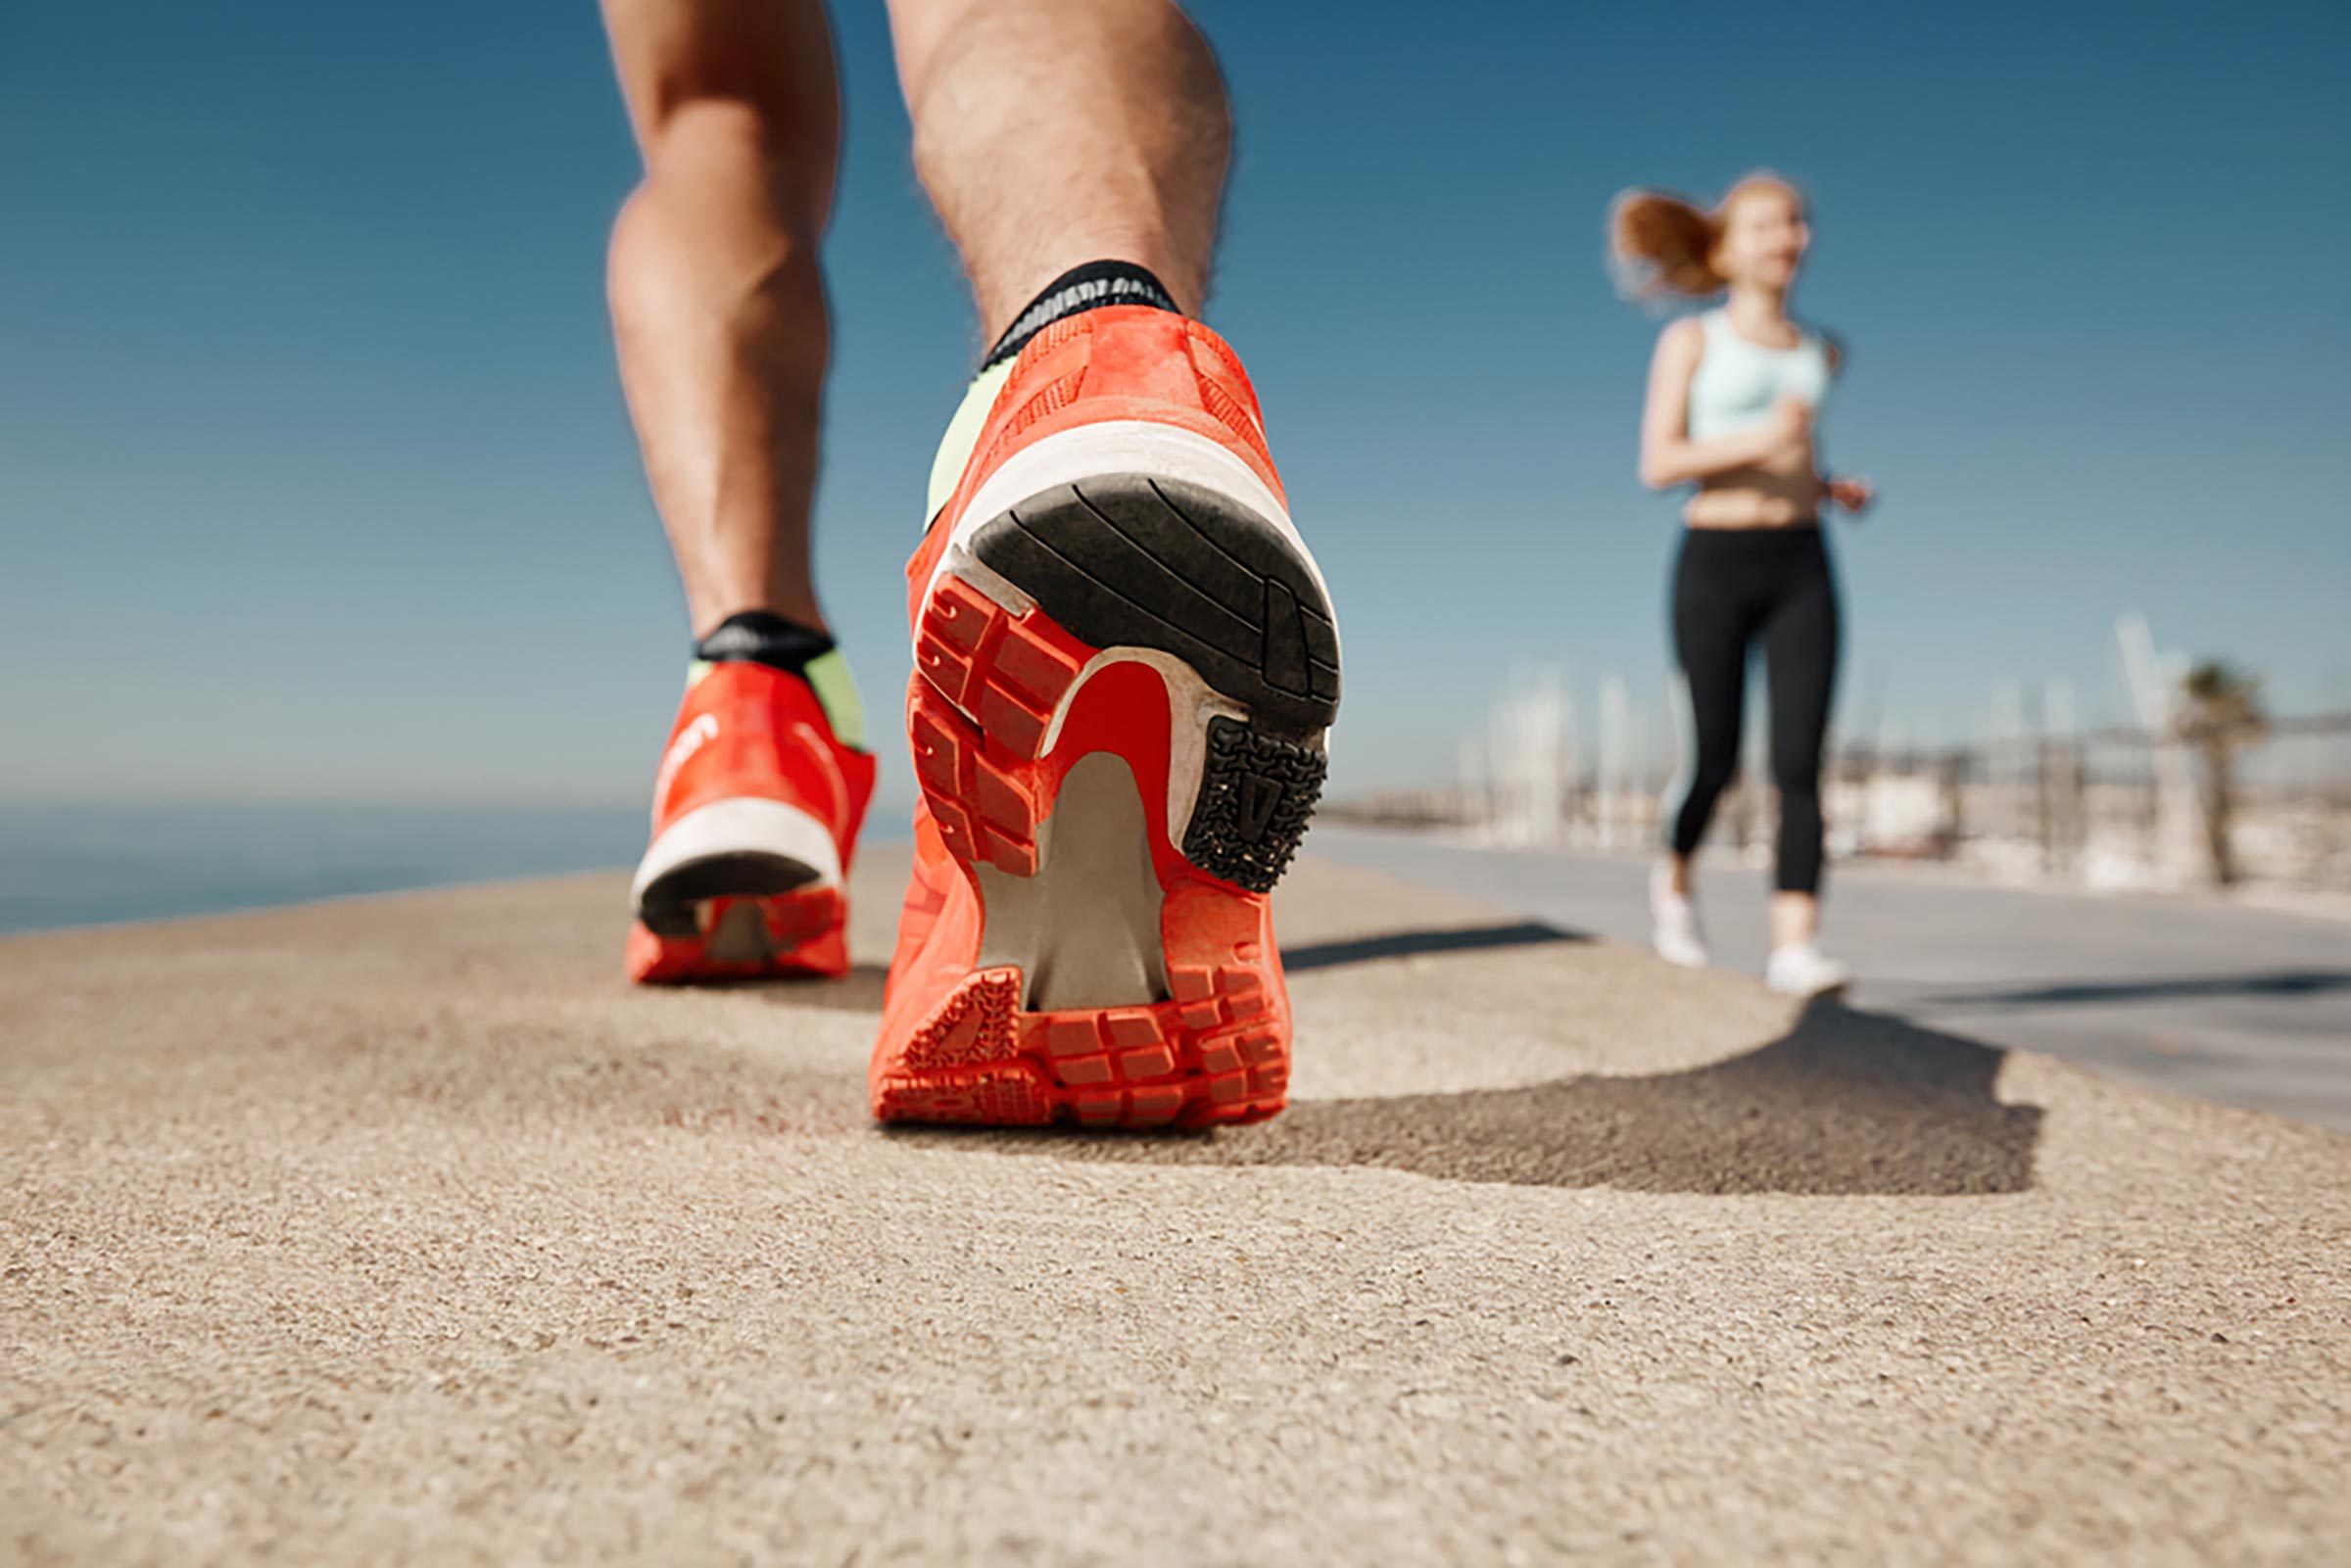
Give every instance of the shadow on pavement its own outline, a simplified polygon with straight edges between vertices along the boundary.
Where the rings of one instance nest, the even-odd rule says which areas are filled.
[[[1530,921],[1484,927],[1426,929],[1287,947],[1281,951],[1284,973],[1293,974],[1391,958],[1594,940],[1590,933]]]
[[[1347,1164],[1402,1169],[1448,1179],[1690,1193],[1979,1195],[2029,1190],[2041,1114],[2038,1107],[2001,1105],[1993,1096],[2003,1050],[1828,1002],[1807,1008],[1787,1035],[1754,1051],[1698,1069],[1648,1076],[1578,1076],[1518,1089],[1298,1104],[1281,1119],[1221,1139],[1240,1164]]]
[[[1955,990],[1918,996],[1911,1005],[2011,1007],[2060,1006],[2152,1000],[2180,1000],[2220,997],[2301,997],[2351,988],[2351,970],[2289,970],[2275,972],[2193,977],[2055,983],[2039,987],[2003,990]]]
[[[2004,1051],[1890,1018],[1821,1002],[1808,1008],[1786,1036],[1751,1052],[1694,1069],[1645,1076],[1585,1075],[1518,1088],[1299,1103],[1271,1122],[1206,1135],[1103,1137],[1077,1133],[989,1134],[994,1148],[1078,1159],[1242,1166],[1308,1165],[1390,1168],[1450,1180],[1684,1193],[1967,1196],[2021,1192],[2032,1187],[2041,1110],[1997,1102],[1993,1089]],[[933,1131],[897,1135],[966,1141],[970,1134]]]
[[[1393,958],[1594,940],[1589,933],[1565,929],[1539,922],[1514,922],[1495,926],[1415,930],[1283,948],[1284,972],[1293,974]],[[749,991],[778,1006],[831,1010],[881,1013],[887,966],[860,962],[841,980],[771,979],[718,982],[718,987]]]
[[[1994,1090],[2004,1050],[1828,1000],[1807,1006],[1786,1035],[1752,1051],[1699,1068],[1648,1075],[1579,1075],[1522,1087],[1296,1103],[1274,1121],[1206,1135],[1151,1135],[900,1129],[891,1137],[1101,1161],[1248,1166],[1310,1165],[1392,1168],[1450,1180],[1686,1193],[1967,1196],[2030,1190],[2042,1111],[1999,1102]],[[1424,955],[1451,954],[1591,940],[1588,934],[1525,921],[1480,927],[1420,929],[1285,948],[1285,968],[1294,973]],[[880,1013],[884,968],[861,963],[840,983],[769,982],[746,986],[774,1005]]]

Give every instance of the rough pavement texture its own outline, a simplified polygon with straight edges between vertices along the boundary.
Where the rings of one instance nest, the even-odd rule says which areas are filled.
[[[656,1560],[1173,1562],[1533,1561],[1579,1549],[1625,1561],[2316,1561],[2351,1538],[2351,1139],[2277,1119],[2116,1087],[2041,1060],[1831,1008],[1801,1017],[1735,975],[1690,974],[1314,862],[1282,893],[1302,1036],[1295,1109],[1275,1124],[1197,1138],[884,1134],[865,1121],[861,1076],[881,985],[871,964],[837,987],[633,994],[618,983],[620,879],[599,876],[0,943],[0,1559],[13,1561]],[[861,870],[859,951],[884,955],[902,859]]]

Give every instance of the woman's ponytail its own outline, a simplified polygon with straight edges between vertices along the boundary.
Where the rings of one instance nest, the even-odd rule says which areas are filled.
[[[1701,299],[1723,291],[1729,282],[1716,268],[1713,260],[1733,205],[1751,190],[1766,189],[1784,192],[1801,207],[1803,199],[1792,182],[1770,171],[1757,171],[1741,178],[1710,213],[1684,196],[1638,188],[1621,194],[1611,206],[1608,222],[1608,264],[1626,298],[1646,302],[1663,294]]]
[[[1667,293],[1701,299],[1721,291],[1728,283],[1713,266],[1712,257],[1721,233],[1719,217],[1681,196],[1655,190],[1631,190],[1618,197],[1611,209],[1608,227],[1610,265],[1622,293],[1637,301]]]

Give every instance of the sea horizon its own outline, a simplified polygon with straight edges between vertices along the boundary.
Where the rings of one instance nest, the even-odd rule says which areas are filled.
[[[0,935],[279,907],[321,900],[571,873],[624,869],[634,863],[648,832],[644,808],[577,805],[414,805],[283,802],[0,802]]]

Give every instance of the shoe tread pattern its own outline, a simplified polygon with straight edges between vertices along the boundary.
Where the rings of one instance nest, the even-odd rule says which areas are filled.
[[[1230,718],[1219,717],[1211,720],[1201,784],[1182,849],[1186,858],[1201,869],[1255,893],[1270,893],[1290,863],[1308,828],[1327,771],[1327,755],[1322,750],[1264,733]]]
[[[1238,943],[1213,963],[1171,962],[1166,1002],[1044,1013],[1022,1011],[1023,978],[1015,967],[982,971],[963,978],[921,1023],[873,1087],[875,1112],[882,1120],[1033,1125],[1062,1119],[1090,1127],[1199,1127],[1263,1119],[1283,1109],[1289,1073],[1288,1026],[1271,994],[1267,955],[1254,943]],[[1049,716],[1094,652],[1035,609],[1015,614],[951,574],[941,579],[917,624],[917,669],[909,694],[909,728],[916,776],[942,845],[962,864],[985,863],[1016,877],[1035,874],[1044,810],[1034,768]],[[1269,813],[1261,838],[1311,809],[1311,792],[1304,792],[1293,813]]]
[[[1282,532],[1240,502],[1208,487],[1142,475],[1110,475],[1051,488],[980,526],[970,546],[978,559],[1033,597],[1055,624],[1092,646],[1137,645],[1171,653],[1192,666],[1213,689],[1249,711],[1261,727],[1290,738],[1307,739],[1330,726],[1338,707],[1340,675],[1336,630],[1329,603],[1309,564]]]
[[[877,1085],[876,1108],[880,1120],[1020,1125],[1066,1121],[1088,1127],[1191,1129],[1258,1120],[1279,1113],[1286,1101],[1289,1054],[1257,973],[1246,965],[1179,967],[1171,973],[1172,1000],[1151,1005],[1043,1013],[1019,1011],[1022,975],[1011,967],[979,972],[960,984],[915,1031],[898,1069]]]

